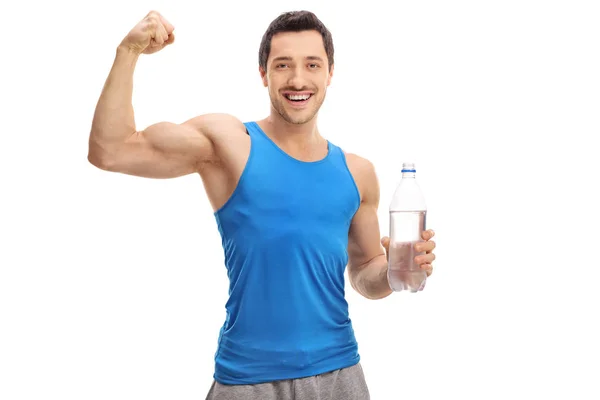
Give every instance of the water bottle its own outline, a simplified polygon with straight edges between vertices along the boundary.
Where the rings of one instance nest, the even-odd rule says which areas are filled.
[[[416,171],[414,163],[403,163],[402,178],[394,193],[390,206],[390,234],[388,270],[388,281],[391,289],[396,292],[403,291],[409,291],[413,293],[423,290],[427,277],[426,273],[413,259],[421,253],[416,252],[414,248],[415,243],[423,241],[421,235],[426,228],[426,206],[424,197],[416,180]]]

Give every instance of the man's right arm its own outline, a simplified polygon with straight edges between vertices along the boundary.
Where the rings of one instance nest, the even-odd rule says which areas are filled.
[[[151,13],[134,28],[117,50],[116,57],[97,104],[92,124],[89,140],[88,160],[94,165],[104,170],[152,178],[172,178],[197,172],[202,163],[217,161],[215,142],[216,137],[238,129],[243,130],[243,124],[234,117],[224,114],[210,114],[199,116],[179,124],[167,122],[160,122],[141,130],[136,129],[132,100],[134,71],[141,49],[132,47],[131,42],[135,40],[151,52],[158,51],[173,41],[172,26],[157,13]],[[147,34],[148,38],[140,37]],[[152,45],[149,44],[151,36]]]

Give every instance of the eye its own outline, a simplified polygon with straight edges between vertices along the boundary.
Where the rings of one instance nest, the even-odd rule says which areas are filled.
[[[277,63],[276,68],[280,69],[284,68],[288,66],[287,64],[278,64]]]
[[[309,68],[314,69],[319,68],[319,65],[314,63],[310,64],[309,63]]]

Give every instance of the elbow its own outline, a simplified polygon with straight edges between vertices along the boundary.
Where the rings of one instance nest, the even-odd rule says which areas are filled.
[[[365,275],[365,269],[348,274],[349,275],[350,284],[355,291],[368,300],[378,300],[386,298],[393,292],[389,286],[387,279],[387,273],[383,276],[378,277],[377,281],[372,281]]]
[[[109,171],[116,171],[116,161],[113,152],[108,151],[105,147],[101,145],[91,138],[90,137],[87,159],[89,163],[98,168],[102,170]]]
[[[392,293],[391,289],[385,288],[382,290],[376,291],[360,290],[357,288],[355,288],[356,291],[365,298],[369,300],[379,300],[383,299],[387,297]]]
[[[88,153],[87,159],[89,163],[102,170],[112,172],[116,172],[117,168],[116,163],[114,157],[104,153],[96,151],[91,151],[91,149]]]
[[[368,296],[363,294],[364,297],[370,300],[380,300],[385,298],[389,296],[392,292],[390,289],[389,291],[381,292],[375,295]]]

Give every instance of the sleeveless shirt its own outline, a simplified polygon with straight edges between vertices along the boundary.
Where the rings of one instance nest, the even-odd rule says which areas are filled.
[[[287,154],[270,139],[256,122],[246,122],[245,126],[251,139],[250,154],[235,190],[223,206],[214,213],[222,242],[225,266],[229,280],[229,297],[225,307],[225,321],[219,333],[215,362],[214,379],[224,384],[252,384],[311,376],[358,364],[360,358],[346,300],[344,275],[348,260],[347,246],[350,223],[360,204],[360,196],[341,149],[328,141],[328,154],[321,160],[313,162],[300,161]]]

